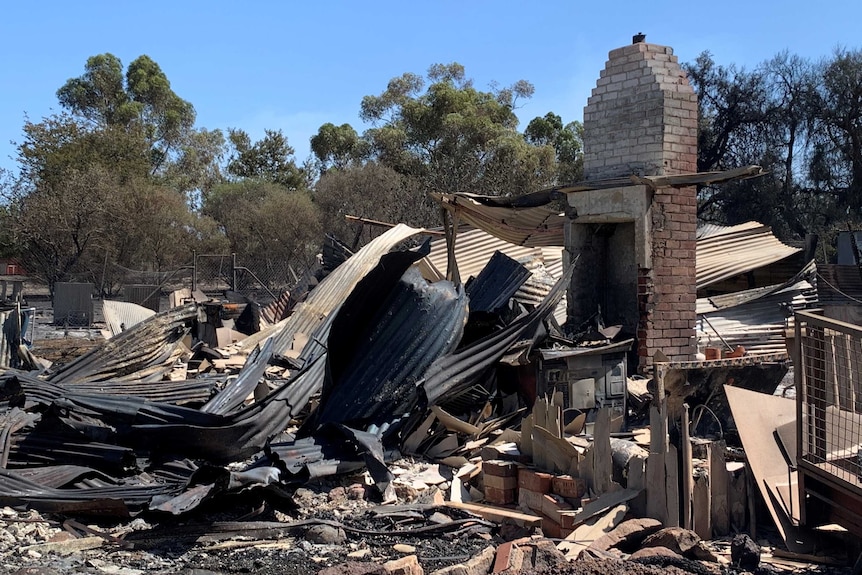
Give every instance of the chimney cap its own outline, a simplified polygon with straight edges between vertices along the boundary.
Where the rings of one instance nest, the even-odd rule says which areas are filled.
[[[632,41],[633,44],[642,43],[645,41],[646,35],[640,32],[639,33],[633,36]]]

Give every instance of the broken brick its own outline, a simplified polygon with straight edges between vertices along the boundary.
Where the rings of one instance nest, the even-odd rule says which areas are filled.
[[[416,555],[409,555],[401,558],[389,561],[383,564],[386,573],[390,575],[424,575],[424,570],[419,563]]]
[[[550,492],[553,475],[547,473],[539,472],[525,468],[521,468],[518,472],[518,485],[519,489],[523,489],[542,494]]]
[[[489,476],[502,477],[518,477],[518,464],[512,461],[495,460],[483,461],[482,467],[485,477]]]
[[[575,478],[569,475],[554,476],[552,480],[551,492],[560,496],[577,500],[583,496],[586,490],[586,484],[584,480],[580,478]]]

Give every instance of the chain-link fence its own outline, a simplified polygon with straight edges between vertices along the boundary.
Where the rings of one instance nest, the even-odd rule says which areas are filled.
[[[187,264],[168,270],[135,270],[107,261],[97,269],[80,270],[72,275],[68,281],[92,285],[92,297],[110,299],[119,298],[153,308],[166,305],[164,296],[176,290],[184,288],[198,290],[211,297],[220,297],[227,291],[232,291],[264,305],[278,298],[281,293],[303,282],[314,265],[294,264],[263,257],[244,259],[235,254],[202,254],[192,253]]]
[[[295,285],[306,271],[305,265],[299,271],[287,262],[279,262],[264,258],[242,261],[234,254],[195,254],[192,278],[192,288],[200,290],[207,294],[230,290],[261,303],[267,303],[277,298],[279,294]]]

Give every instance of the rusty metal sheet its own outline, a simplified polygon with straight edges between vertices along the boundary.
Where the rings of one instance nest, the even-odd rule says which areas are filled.
[[[783,511],[783,506],[773,499],[766,480],[775,478],[777,474],[785,480],[796,475],[795,471],[791,473],[788,467],[789,463],[785,457],[773,433],[777,427],[796,421],[796,400],[768,395],[726,385],[724,389],[746,456],[747,461],[761,495],[769,510],[770,514],[789,550],[800,553],[808,552],[811,542],[805,540],[804,533],[792,524],[791,520]]]

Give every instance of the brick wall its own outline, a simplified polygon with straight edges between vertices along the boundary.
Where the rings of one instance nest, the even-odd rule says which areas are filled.
[[[584,125],[585,176],[588,181],[637,175],[666,175],[697,172],[697,98],[670,47],[641,42],[613,50],[585,108]],[[695,310],[696,191],[694,187],[681,189],[663,188],[655,192],[644,222],[636,223],[646,230],[650,258],[639,261],[636,282],[638,355],[641,368],[650,365],[653,353],[660,350],[673,360],[690,360],[696,351],[694,338]]]

